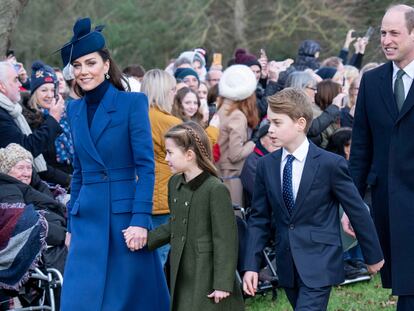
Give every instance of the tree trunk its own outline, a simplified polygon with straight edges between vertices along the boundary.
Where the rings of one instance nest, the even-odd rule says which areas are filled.
[[[239,47],[243,47],[246,48],[247,46],[247,41],[245,33],[246,26],[247,22],[246,17],[246,9],[244,0],[235,0],[234,5],[234,15],[235,37],[236,43]]]
[[[1,0],[0,7],[0,59],[5,55],[7,50],[10,46],[10,38],[13,31],[17,23],[18,19],[24,8],[27,4],[29,0]]]

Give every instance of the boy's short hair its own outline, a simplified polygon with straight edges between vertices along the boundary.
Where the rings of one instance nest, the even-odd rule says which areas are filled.
[[[303,90],[296,88],[286,88],[281,91],[267,98],[268,106],[273,113],[284,114],[288,115],[292,120],[296,121],[302,117],[306,120],[306,127],[304,132],[307,133],[311,125],[313,118],[313,112],[310,99]]]

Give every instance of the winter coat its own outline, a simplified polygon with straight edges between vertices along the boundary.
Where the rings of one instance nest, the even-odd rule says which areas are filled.
[[[238,109],[233,110],[229,115],[228,111],[231,106],[231,102],[225,101],[218,111],[220,119],[220,133],[218,141],[220,149],[220,159],[217,164],[220,174],[230,191],[233,204],[242,204],[242,195],[243,189],[239,177],[245,160],[249,154],[253,151],[255,144],[253,141],[249,141],[250,135],[246,116]]]
[[[166,112],[164,112],[154,107],[150,107],[149,111],[149,115],[151,126],[152,137],[154,148],[155,172],[155,184],[153,200],[153,215],[169,214],[168,201],[168,192],[167,187],[169,178],[173,175],[165,159],[166,155],[165,142],[164,136],[171,127],[182,123],[182,120]],[[205,130],[209,138],[212,145],[216,143],[219,134],[219,130],[213,126],[209,126]]]
[[[204,172],[186,184],[183,174],[173,176],[170,180],[168,185],[171,214],[169,223],[161,226],[150,232],[148,238],[148,248],[154,249],[167,243],[171,244],[170,264],[171,310],[178,311],[192,311],[196,310],[209,311],[218,310],[235,311],[244,310],[244,305],[239,284],[236,280],[237,248],[237,230],[235,218],[228,191],[219,179]],[[216,304],[207,296],[215,290],[221,290],[231,292],[230,296]]]
[[[148,102],[146,96],[141,93],[123,93],[110,84],[97,108],[90,129],[88,128],[87,105],[84,98],[69,103],[68,114],[75,149],[74,162],[74,171],[71,190],[71,203],[68,208],[71,242],[65,271],[66,275],[62,290],[61,303],[61,311],[83,310],[100,311],[142,310],[155,311],[165,311],[169,309],[168,290],[158,254],[150,251],[146,248],[133,252],[126,246],[122,231],[130,226],[137,226],[150,229],[152,225],[151,217],[154,180],[154,160],[150,124],[148,116]]]

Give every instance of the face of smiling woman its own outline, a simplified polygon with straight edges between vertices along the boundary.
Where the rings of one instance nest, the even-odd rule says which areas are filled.
[[[39,106],[44,109],[50,109],[53,103],[54,95],[54,84],[52,83],[46,83],[42,85],[37,89],[36,88],[35,94],[38,106]]]
[[[94,89],[103,82],[105,78],[105,74],[108,73],[110,64],[109,61],[110,60],[104,61],[97,51],[80,57],[73,62],[74,74],[77,84],[81,87],[83,91],[89,91]]]

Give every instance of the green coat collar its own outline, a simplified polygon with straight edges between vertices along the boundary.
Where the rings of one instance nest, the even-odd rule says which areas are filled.
[[[187,185],[190,189],[190,190],[194,191],[198,189],[210,175],[208,172],[204,171],[202,173],[197,176],[187,183],[185,180],[184,174],[181,174],[180,179],[177,184],[176,189],[178,189],[183,185]]]

